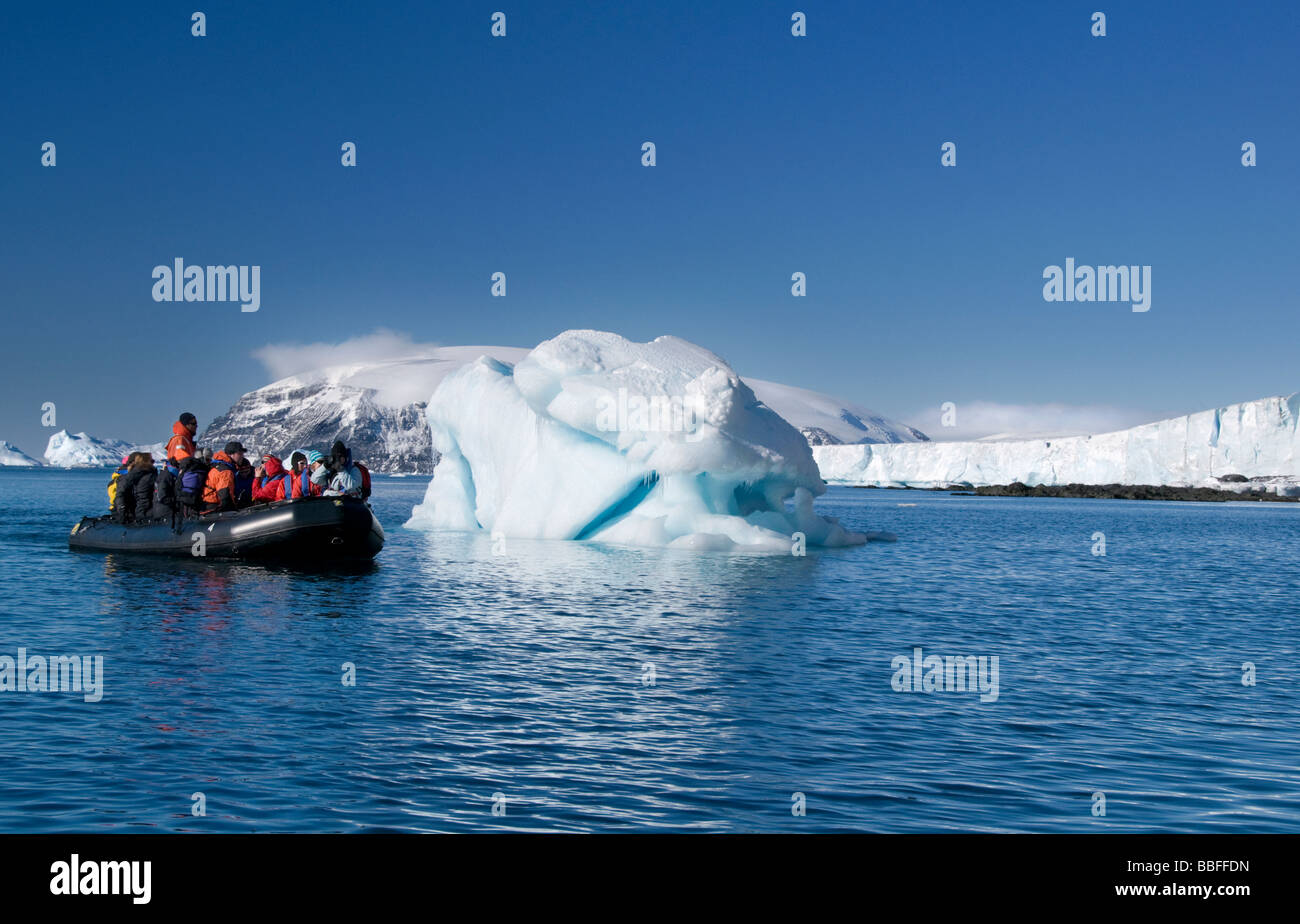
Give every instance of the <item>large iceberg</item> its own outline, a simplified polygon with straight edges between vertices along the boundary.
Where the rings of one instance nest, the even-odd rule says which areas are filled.
[[[151,452],[156,460],[164,458],[166,444],[162,442],[148,445],[139,445],[117,440],[97,438],[84,432],[72,434],[65,429],[50,435],[44,455],[47,465],[60,468],[97,468],[116,467],[130,452],[138,450]]]
[[[1291,493],[1289,485],[1300,479],[1300,397],[1300,393],[1226,406],[1106,434],[1030,440],[914,443],[887,445],[819,446],[813,450],[822,475],[828,482],[861,485],[927,487],[963,483],[977,486],[1021,482],[1028,485],[1096,484],[1134,484],[1225,487],[1218,479],[1229,474],[1276,481],[1272,489]]]
[[[486,356],[445,376],[431,397],[427,411],[434,447],[442,457],[423,501],[406,524],[413,528],[492,531],[509,537],[595,540],[628,545],[791,552],[794,533],[802,533],[808,545],[838,546],[862,543],[867,538],[813,512],[813,498],[826,490],[808,445],[799,432],[764,404],[723,360],[703,348],[671,336],[638,345],[610,332],[569,331],[543,343],[513,366]]]
[[[47,465],[64,468],[81,468],[86,467],[101,468],[115,466],[130,450],[127,444],[114,440],[103,440],[82,432],[72,434],[65,430],[60,430],[50,436],[44,455]]]

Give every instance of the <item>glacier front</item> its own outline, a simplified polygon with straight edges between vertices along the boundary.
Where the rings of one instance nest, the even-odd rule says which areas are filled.
[[[910,443],[887,445],[817,446],[813,451],[823,478],[832,483],[884,486],[939,487],[951,484],[998,485],[1019,482],[1029,485],[1106,484],[1232,487],[1218,480],[1227,474],[1276,481],[1270,489],[1291,494],[1300,478],[1300,397],[1299,393],[1236,404],[1104,434],[1046,439],[995,441]]]
[[[486,356],[444,377],[426,408],[434,447],[442,456],[423,502],[415,508],[407,527],[428,529],[485,530],[508,537],[595,540],[628,545],[790,553],[795,533],[803,533],[807,545],[840,546],[863,543],[867,538],[813,512],[813,498],[827,490],[802,434],[756,398],[753,392],[721,358],[702,348],[673,336],[635,344],[612,332],[569,331],[539,345],[514,366]]]

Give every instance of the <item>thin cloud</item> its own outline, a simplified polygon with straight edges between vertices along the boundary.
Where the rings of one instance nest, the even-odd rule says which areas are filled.
[[[935,407],[906,417],[909,423],[926,433],[934,441],[978,440],[983,439],[1031,439],[1096,434],[1126,429],[1156,420],[1148,411],[1097,405],[1082,406],[1059,403],[1027,404],[1007,404],[984,401],[956,402],[956,426],[948,427],[942,425],[942,409]]]
[[[261,363],[273,380],[332,367],[427,356],[438,350],[438,343],[417,343],[407,334],[380,328],[371,333],[334,343],[321,342],[304,344],[294,343],[269,344],[253,351],[251,355]]]

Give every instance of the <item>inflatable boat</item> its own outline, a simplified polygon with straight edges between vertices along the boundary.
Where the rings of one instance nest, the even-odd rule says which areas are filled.
[[[109,516],[83,517],[69,535],[69,547],[75,549],[213,558],[331,560],[369,560],[383,548],[385,533],[366,501],[344,497],[314,497],[259,505],[236,511],[206,515],[177,522],[161,521],[127,524],[116,522]]]

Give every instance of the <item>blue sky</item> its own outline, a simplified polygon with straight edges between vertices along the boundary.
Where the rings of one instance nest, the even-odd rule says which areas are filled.
[[[267,378],[253,351],[269,343],[343,341],[383,326],[421,342],[532,345],[569,327],[599,327],[639,339],[674,333],[717,351],[743,374],[830,392],[935,431],[941,402],[1105,407],[1147,419],[1300,389],[1295,356],[1300,57],[1300,3],[1115,3],[505,3],[152,4],[148,10],[91,3],[8,4],[0,28],[0,291],[7,323],[0,435],[39,457],[49,432],[40,427],[41,402],[56,402],[59,426],[127,440],[161,440],[182,407],[206,421]],[[263,303],[255,314],[228,303],[155,304],[151,268],[175,260],[260,265]],[[1120,303],[1045,303],[1042,269],[1066,261],[1152,265],[1152,309],[1143,315]],[[808,37],[790,36],[792,10],[808,14]],[[943,141],[959,145],[955,169],[938,165]],[[207,13],[207,37],[190,36],[194,6]],[[490,297],[492,272],[508,273],[508,296]],[[358,144],[358,167],[340,166],[340,144]],[[1090,14],[1107,12],[1107,37],[1090,36]],[[495,9],[507,12],[507,37],[488,34]],[[793,271],[808,274],[808,296],[790,296]],[[57,167],[40,166],[42,142],[57,143]],[[657,167],[640,166],[641,143],[657,144]],[[1258,145],[1258,167],[1240,165],[1245,140]]]

